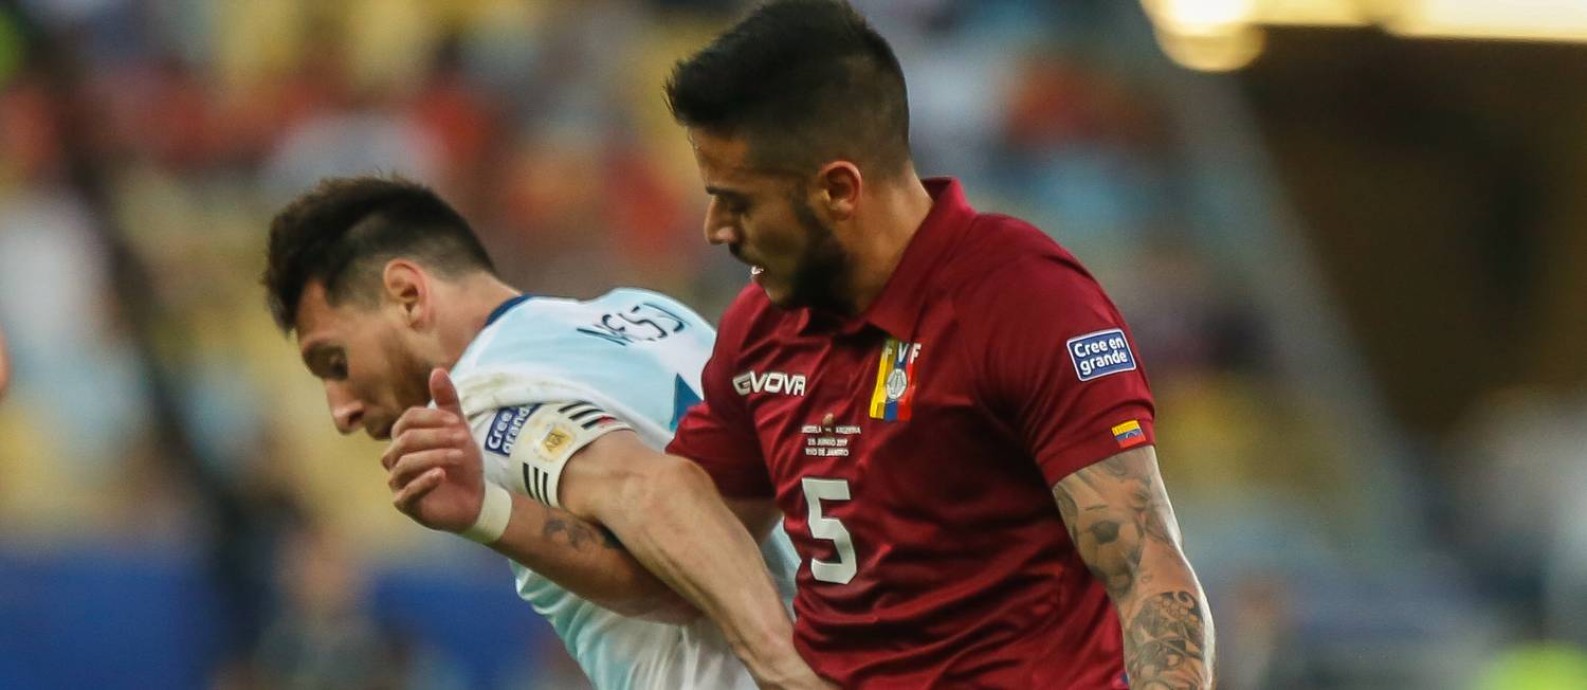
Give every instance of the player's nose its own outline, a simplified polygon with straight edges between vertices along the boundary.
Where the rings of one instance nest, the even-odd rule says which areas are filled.
[[[727,220],[718,210],[718,203],[714,198],[706,212],[703,229],[706,241],[710,244],[715,245],[730,244],[737,241],[737,231],[735,226]]]
[[[327,402],[337,430],[344,435],[351,434],[360,428],[365,413],[365,409],[361,401],[347,392],[344,387],[328,381],[326,386]]]

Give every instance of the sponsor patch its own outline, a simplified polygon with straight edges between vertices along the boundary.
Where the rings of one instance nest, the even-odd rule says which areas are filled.
[[[1132,420],[1115,426],[1111,430],[1116,441],[1121,448],[1128,448],[1145,443],[1144,432],[1138,420]]]
[[[737,375],[731,381],[737,393],[744,396],[760,392],[804,397],[807,384],[807,376],[800,374],[790,374],[783,372],[771,372],[761,373],[751,370]]]
[[[487,429],[484,445],[484,450],[510,458],[515,443],[527,420],[538,406],[513,406],[499,409]]]
[[[1114,328],[1071,338],[1065,345],[1080,381],[1088,381],[1116,373],[1135,370],[1137,366],[1127,338],[1121,328]]]

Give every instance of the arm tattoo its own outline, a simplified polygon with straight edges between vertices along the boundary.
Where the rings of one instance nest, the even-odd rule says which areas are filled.
[[[1211,683],[1211,630],[1194,576],[1182,559],[1171,510],[1153,464],[1128,454],[1115,456],[1078,471],[1053,486],[1053,494],[1069,536],[1091,573],[1100,581],[1117,608],[1124,626],[1124,654],[1131,690],[1199,690]],[[1143,553],[1155,554],[1143,566]]]
[[[1130,688],[1140,690],[1191,690],[1204,687],[1206,679],[1205,624],[1198,598],[1189,591],[1173,591],[1159,594],[1145,601],[1125,631],[1125,651]]]
[[[1067,530],[1091,571],[1103,584],[1112,598],[1118,600],[1128,595],[1136,586],[1143,549],[1152,541],[1178,548],[1166,524],[1167,506],[1154,499],[1154,478],[1148,473],[1133,470],[1122,457],[1116,456],[1079,471],[1073,477],[1080,486],[1066,487],[1067,481],[1055,484],[1052,490]],[[1105,496],[1121,495],[1125,500],[1104,500]]]
[[[611,532],[603,527],[592,526],[580,520],[553,510],[547,509],[548,514],[543,526],[542,534],[547,540],[564,543],[576,550],[580,550],[587,544],[599,545],[609,549],[621,549],[622,545]]]

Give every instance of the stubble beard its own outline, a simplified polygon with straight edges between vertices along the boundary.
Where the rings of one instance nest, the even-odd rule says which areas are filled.
[[[405,346],[400,336],[393,334],[386,343],[387,355],[392,365],[393,381],[393,395],[398,408],[394,413],[399,416],[409,408],[424,406],[430,404],[429,384],[429,376],[432,366]]]
[[[834,229],[823,221],[799,198],[790,199],[794,216],[806,233],[806,249],[790,281],[787,307],[807,307],[819,310],[847,313],[852,312],[852,302],[844,294],[851,269],[851,262],[836,237]]]

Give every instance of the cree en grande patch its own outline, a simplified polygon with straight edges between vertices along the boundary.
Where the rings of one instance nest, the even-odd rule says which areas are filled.
[[[501,408],[495,415],[486,431],[484,450],[507,457],[511,456],[513,447],[527,420],[538,406],[517,406]]]
[[[1071,338],[1065,345],[1080,381],[1088,381],[1116,373],[1135,370],[1137,366],[1128,341],[1122,329],[1114,328]]]

